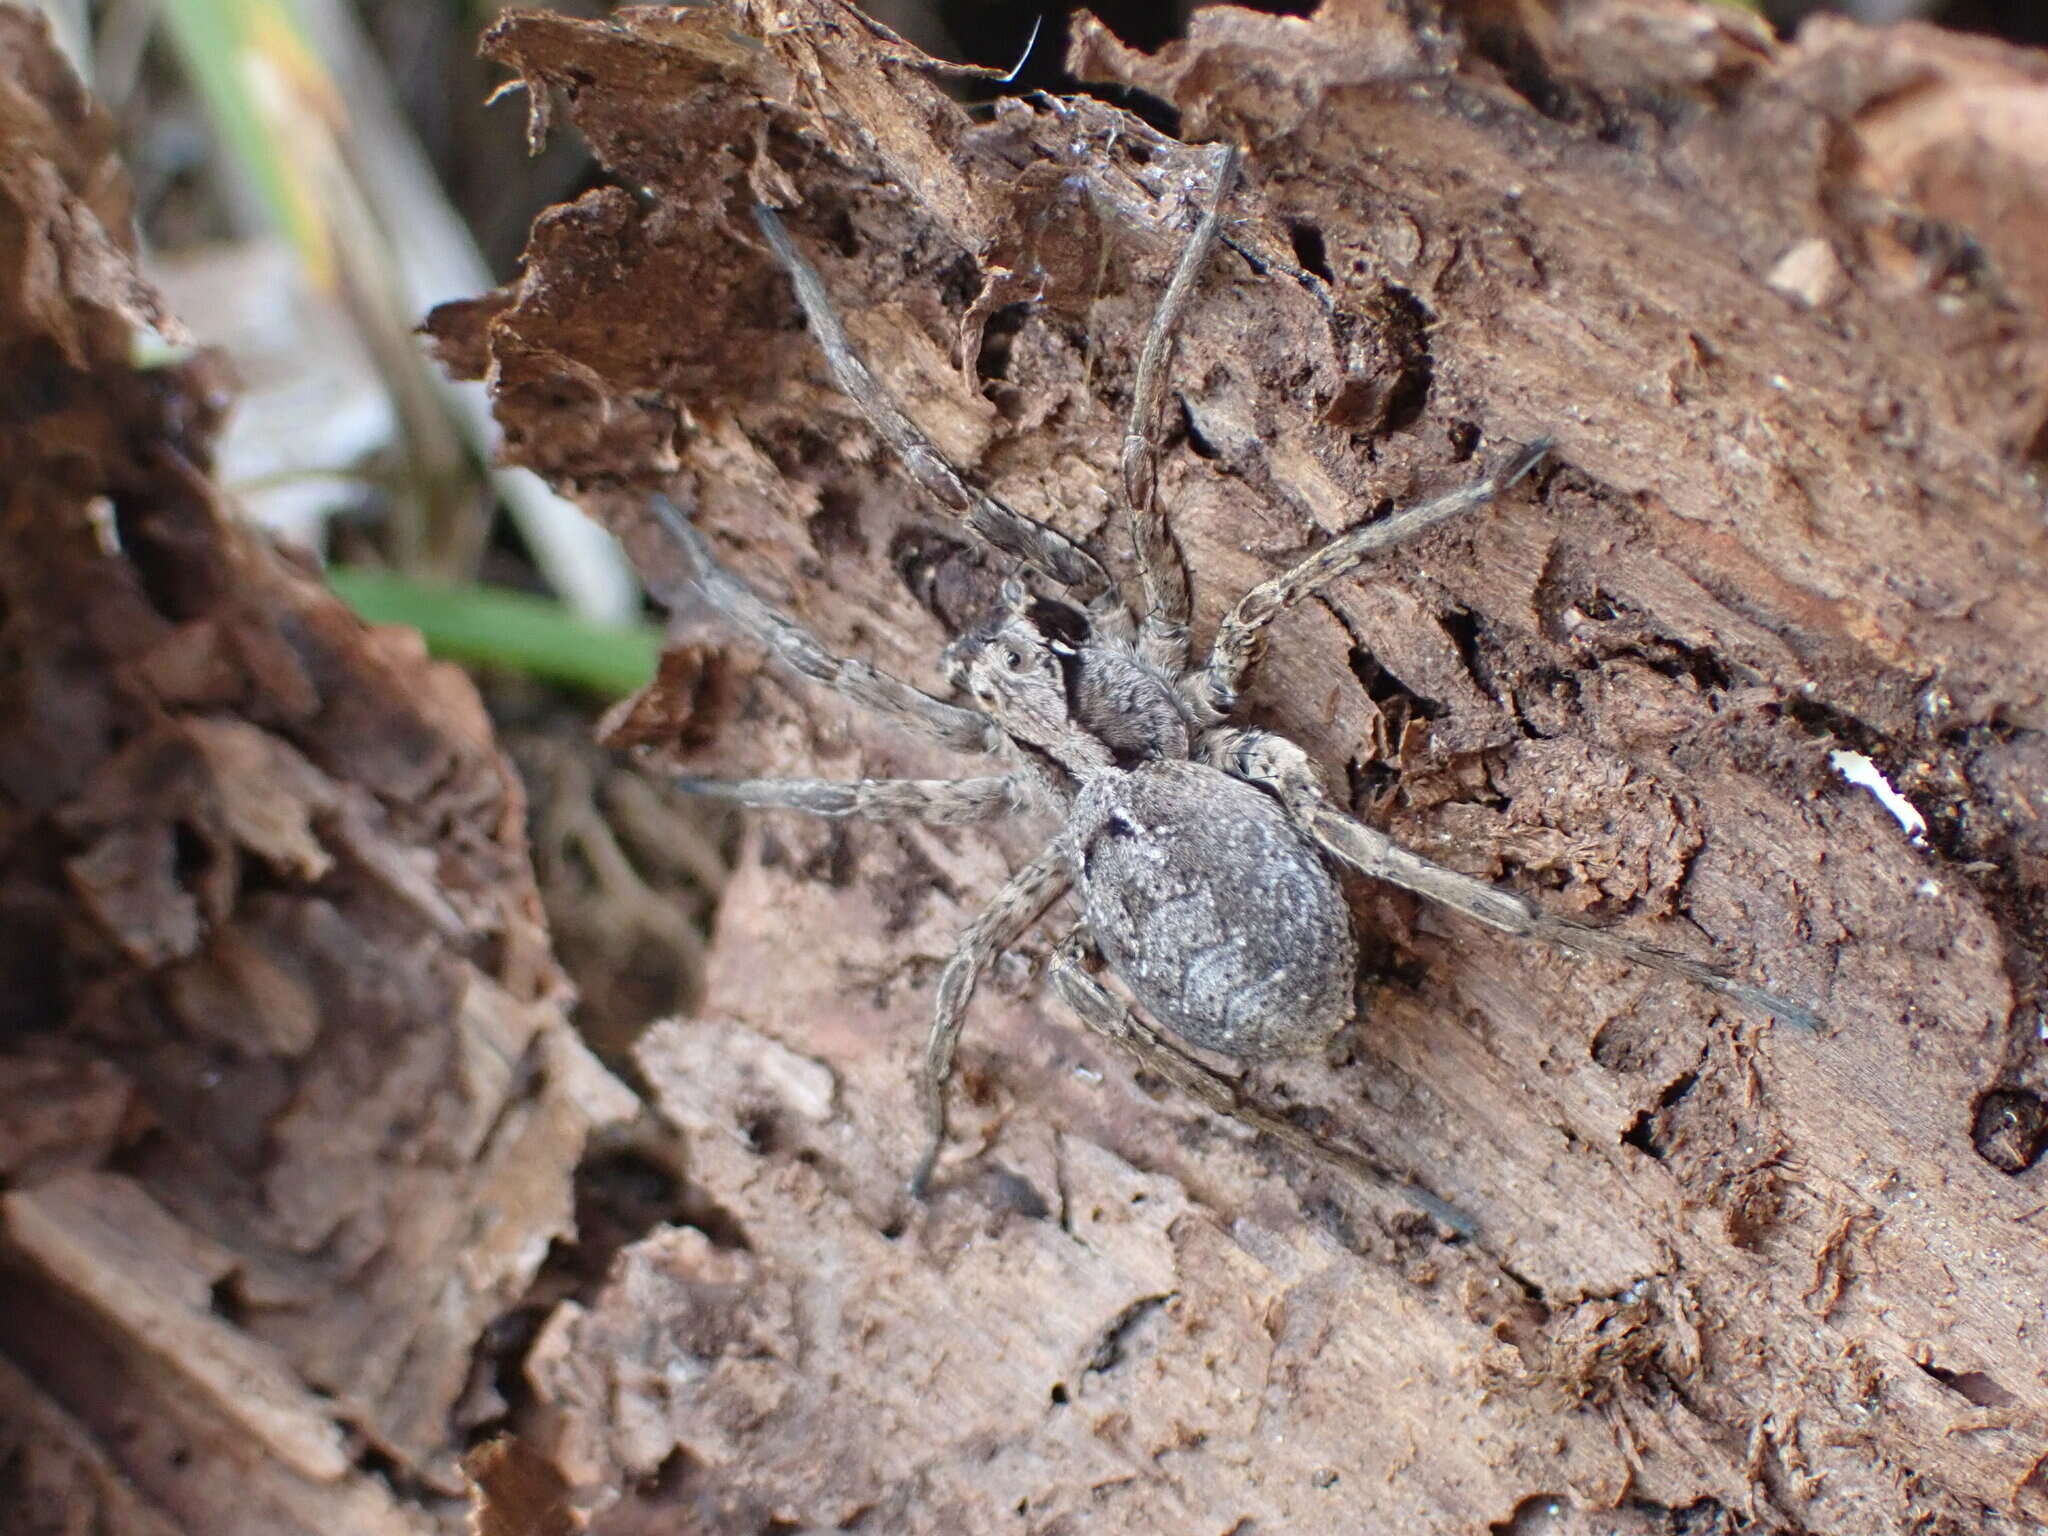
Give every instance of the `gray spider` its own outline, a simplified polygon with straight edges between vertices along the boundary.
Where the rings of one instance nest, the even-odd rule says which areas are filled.
[[[772,210],[754,212],[837,382],[925,489],[1038,585],[1010,576],[997,622],[948,648],[949,670],[973,707],[939,699],[856,660],[841,660],[717,564],[703,535],[663,499],[654,503],[704,599],[794,670],[957,750],[1006,754],[1016,765],[1000,775],[953,780],[682,780],[697,793],[824,816],[971,824],[1048,807],[1065,817],[1062,829],[967,928],[940,978],[921,1080],[929,1142],[910,1183],[921,1198],[947,1137],[947,1082],[967,1006],[984,970],[1073,889],[1083,917],[1056,946],[1047,975],[1057,994],[1086,1022],[1204,1104],[1375,1183],[1389,1184],[1461,1233],[1471,1223],[1423,1189],[1251,1102],[1236,1083],[1167,1037],[1246,1062],[1319,1050],[1353,1016],[1357,951],[1337,867],[1395,884],[1510,933],[1669,970],[1756,1009],[1811,1028],[1813,1014],[1701,962],[1542,911],[1520,896],[1427,861],[1332,805],[1305,752],[1284,736],[1228,724],[1276,616],[1376,554],[1489,502],[1543,459],[1546,442],[1510,452],[1479,482],[1346,533],[1246,593],[1223,619],[1204,658],[1190,657],[1188,576],[1155,498],[1155,430],[1176,323],[1217,235],[1236,156],[1221,151],[1210,200],[1161,298],[1140,354],[1120,466],[1143,601],[1133,610],[1100,562],[1068,538],[970,485],[885,392],[852,348],[819,277]],[[1128,1008],[1091,971],[1102,959],[1139,1006]]]

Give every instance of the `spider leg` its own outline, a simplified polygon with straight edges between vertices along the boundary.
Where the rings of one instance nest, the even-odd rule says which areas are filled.
[[[965,1012],[983,972],[996,957],[1015,943],[1067,890],[1071,876],[1064,856],[1055,844],[1014,875],[964,931],[939,980],[934,1020],[927,1042],[920,1079],[928,1142],[908,1186],[913,1199],[923,1199],[947,1135],[947,1091],[955,1048],[964,1022]]]
[[[822,817],[951,824],[967,824],[996,820],[1025,810],[1034,803],[1035,781],[1023,773],[1008,776],[955,779],[865,779],[851,782],[809,779],[718,780],[683,776],[673,782],[683,791],[754,807],[794,810]]]
[[[686,556],[692,581],[705,599],[745,634],[797,672],[958,752],[984,753],[998,750],[1002,737],[986,714],[942,701],[859,660],[837,658],[806,630],[772,606],[717,562],[704,535],[664,496],[655,496],[651,503],[655,516]]]
[[[1236,707],[1243,685],[1262,654],[1267,626],[1290,606],[1356,568],[1365,559],[1488,503],[1535,467],[1549,450],[1549,440],[1541,440],[1512,454],[1480,481],[1372,523],[1357,526],[1302,559],[1288,570],[1251,588],[1223,619],[1216,634],[1206,666],[1183,685],[1194,707],[1213,724],[1226,720]]]
[[[1475,1220],[1425,1189],[1352,1150],[1323,1140],[1290,1120],[1248,1100],[1236,1080],[1207,1066],[1177,1045],[1106,990],[1086,967],[1086,960],[1095,954],[1092,942],[1077,928],[1057,946],[1047,976],[1055,991],[1087,1025],[1126,1050],[1142,1068],[1154,1072],[1215,1113],[1233,1118],[1311,1160],[1335,1167],[1373,1189],[1391,1191],[1464,1238],[1476,1235]]]
[[[1330,856],[1365,875],[1397,885],[1515,936],[1547,942],[1578,953],[1606,955],[1676,975],[1799,1029],[1818,1032],[1822,1023],[1818,1013],[1691,957],[1631,939],[1613,931],[1546,913],[1521,896],[1427,860],[1353,817],[1329,805],[1317,775],[1298,745],[1264,731],[1214,731],[1203,746],[1214,765],[1274,792],[1298,826]]]
[[[1057,583],[1095,597],[1114,588],[1102,564],[1065,536],[971,485],[893,399],[855,351],[819,274],[797,247],[776,212],[757,203],[753,215],[774,256],[789,277],[812,334],[823,351],[836,385],[861,411],[918,483],[993,548],[1038,570]]]
[[[1177,675],[1186,667],[1190,602],[1189,574],[1157,500],[1157,434],[1168,378],[1168,361],[1178,326],[1201,269],[1216,242],[1222,219],[1222,206],[1237,171],[1237,151],[1227,147],[1220,152],[1209,201],[1196,229],[1187,242],[1155,311],[1139,355],[1120,462],[1126,504],[1145,602],[1139,646],[1143,657],[1170,675]]]

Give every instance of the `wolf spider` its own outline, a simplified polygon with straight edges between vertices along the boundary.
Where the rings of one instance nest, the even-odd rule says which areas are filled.
[[[854,660],[841,660],[717,564],[703,535],[662,499],[655,506],[708,603],[792,669],[956,751],[1005,754],[1016,765],[997,775],[952,780],[682,780],[695,793],[825,816],[972,824],[1049,807],[1065,817],[1061,831],[968,925],[941,976],[921,1076],[928,1140],[910,1187],[921,1198],[947,1137],[947,1084],[966,1009],[984,971],[1073,888],[1084,915],[1056,946],[1047,974],[1055,991],[1087,1023],[1203,1104],[1375,1184],[1389,1185],[1458,1232],[1471,1233],[1470,1220],[1414,1184],[1252,1102],[1235,1081],[1175,1041],[1244,1061],[1314,1052],[1353,1017],[1357,951],[1337,867],[1402,887],[1509,933],[1667,970],[1757,1010],[1810,1026],[1814,1015],[1706,963],[1542,911],[1524,898],[1421,858],[1332,804],[1307,754],[1285,736],[1228,724],[1276,616],[1381,552],[1485,505],[1539,464],[1547,442],[1508,452],[1478,482],[1347,532],[1246,593],[1223,618],[1204,657],[1191,656],[1189,577],[1155,496],[1155,432],[1176,325],[1217,236],[1236,157],[1224,150],[1207,204],[1154,313],[1138,362],[1119,468],[1143,601],[1133,609],[1099,560],[1065,536],[971,485],[890,397],[853,349],[820,278],[771,209],[754,212],[838,384],[923,487],[982,541],[1036,579],[1036,591],[1011,574],[996,622],[948,647],[949,674],[973,704],[947,702]],[[1102,960],[1138,1006],[1126,1006],[1092,972]]]

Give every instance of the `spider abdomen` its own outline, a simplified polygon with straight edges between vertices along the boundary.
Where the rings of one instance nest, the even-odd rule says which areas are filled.
[[[1357,957],[1349,913],[1335,881],[1308,839],[1293,827],[1276,801],[1259,789],[1206,764],[1157,759],[1091,779],[1079,792],[1065,834],[1074,877],[1095,943],[1150,1017],[1192,1044],[1240,1058],[1292,1055],[1317,1049],[1351,1016]]]

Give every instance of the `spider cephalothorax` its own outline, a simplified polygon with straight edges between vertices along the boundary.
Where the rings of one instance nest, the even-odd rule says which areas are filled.
[[[1160,302],[1140,356],[1120,467],[1142,601],[1128,605],[1101,563],[1062,534],[969,485],[881,388],[851,346],[817,275],[770,210],[755,212],[837,380],[914,477],[971,532],[1017,566],[993,623],[947,648],[946,673],[968,703],[944,701],[853,660],[840,660],[718,566],[704,537],[665,501],[656,507],[688,559],[695,584],[713,606],[799,671],[957,750],[998,752],[1010,760],[1002,773],[963,780],[685,782],[699,793],[825,815],[972,823],[1035,810],[1064,819],[1060,831],[968,927],[941,976],[922,1080],[929,1141],[912,1183],[921,1193],[945,1141],[947,1079],[966,1008],[984,969],[1072,890],[1082,916],[1056,948],[1048,979],[1079,1016],[1207,1105],[1378,1182],[1387,1176],[1359,1154],[1324,1142],[1243,1097],[1236,1081],[1189,1054],[1178,1041],[1244,1060],[1314,1051],[1352,1017],[1357,948],[1335,871],[1343,868],[1400,886],[1509,932],[1670,970],[1752,1007],[1806,1025],[1814,1016],[1703,962],[1542,912],[1522,897],[1422,859],[1332,804],[1305,753],[1286,737],[1229,723],[1274,617],[1371,556],[1488,502],[1539,464],[1548,445],[1510,450],[1477,482],[1344,534],[1244,595],[1224,617],[1205,654],[1190,652],[1188,575],[1154,498],[1153,437],[1175,325],[1217,231],[1235,156],[1219,153],[1213,195]],[[1464,1219],[1411,1184],[1408,1196],[1456,1227]],[[1120,1001],[1093,972],[1099,958],[1137,1007]]]
[[[966,643],[956,680],[1008,738],[1058,765],[1070,781],[1081,776],[1061,760],[1055,741],[1076,730],[1098,744],[1114,765],[1126,767],[1150,758],[1188,758],[1196,727],[1173,679],[1136,653],[1127,634],[1101,634],[1086,614],[1064,603],[1027,597],[1018,583],[1005,584],[1005,618],[988,632]],[[1083,745],[1069,747],[1093,758]]]

